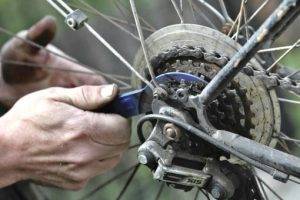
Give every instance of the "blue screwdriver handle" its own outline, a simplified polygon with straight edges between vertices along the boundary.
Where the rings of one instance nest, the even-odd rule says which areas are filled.
[[[105,113],[119,114],[120,115],[126,118],[128,118],[141,114],[140,111],[140,103],[141,95],[144,90],[145,89],[141,89],[139,90],[135,90],[118,96],[109,104],[102,110],[101,111]]]

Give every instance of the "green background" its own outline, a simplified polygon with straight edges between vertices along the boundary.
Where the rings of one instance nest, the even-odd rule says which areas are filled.
[[[115,67],[118,63],[105,48],[96,45],[93,41],[89,39],[86,33],[82,31],[77,34],[70,30],[66,27],[61,16],[46,3],[46,0],[0,0],[0,26],[5,28],[15,33],[21,30],[29,28],[33,24],[46,15],[52,15],[57,17],[58,25],[58,33],[54,43],[63,50],[83,62],[95,66],[105,66],[100,69],[109,72],[119,72],[117,73],[128,75],[128,71]],[[123,161],[130,161],[125,164],[121,164],[115,171],[94,179],[90,183],[85,190],[77,192],[65,191],[59,189],[38,187],[49,199],[77,199],[91,189],[108,178],[113,176],[116,171],[120,171],[136,162],[134,154],[132,155],[125,155]],[[158,189],[160,184],[156,183],[154,185],[149,171],[143,167],[134,182],[134,185],[130,187],[124,199],[153,199]],[[142,1],[137,1],[139,10],[145,9],[142,14],[145,14],[148,21],[155,24],[157,28],[161,27],[167,23],[176,23],[177,19],[173,16],[168,18],[168,14],[164,11],[170,11],[165,7],[158,7],[156,1],[144,0]],[[91,22],[96,24],[96,26],[108,40],[118,46],[121,52],[127,54],[128,59],[131,61],[138,46],[128,41],[116,41],[117,35],[112,35],[111,29],[101,23],[102,22],[100,18],[92,15]],[[91,199],[115,199],[126,180],[126,175],[125,177],[96,193]],[[294,128],[291,127],[290,134],[296,137],[300,138],[299,129],[300,131],[300,106],[285,104],[284,111],[290,114],[290,118],[293,123]],[[113,5],[111,0],[88,0],[92,5],[106,14],[122,17]],[[291,45],[299,36],[299,30],[295,24],[290,32],[281,37],[276,45]],[[280,62],[296,69],[300,69],[300,50],[295,50]],[[162,199],[191,199],[195,190],[187,194],[183,192],[179,194],[170,189],[166,189]],[[0,46],[11,37],[0,33]],[[102,60],[98,62],[96,58],[98,53],[102,55]],[[295,96],[289,94],[290,98],[297,99]],[[154,16],[152,11],[156,9]],[[116,28],[113,32],[118,31]]]

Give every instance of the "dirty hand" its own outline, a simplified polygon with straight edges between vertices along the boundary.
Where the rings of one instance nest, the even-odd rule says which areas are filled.
[[[102,86],[84,86],[71,89],[57,88],[52,88],[39,91],[28,95],[20,99],[9,112],[0,118],[0,187],[4,187],[22,180],[32,180],[40,183],[68,189],[79,189],[83,187],[89,179],[112,168],[119,162],[121,154],[125,151],[128,146],[130,138],[130,129],[126,119],[120,116],[112,114],[96,113],[90,111],[103,107],[115,97],[118,89],[115,85],[104,85]]]
[[[1,93],[0,98],[0,102],[4,103],[8,106],[12,106],[14,102],[23,96],[31,92],[32,92],[50,87],[74,87],[84,85],[100,85],[105,83],[104,77],[82,73],[77,73],[74,71],[81,71],[90,73],[91,71],[75,63],[60,57],[45,50],[36,47],[18,38],[13,38],[4,45],[1,51],[0,82],[0,87]],[[54,17],[47,16],[29,29],[28,31],[23,31],[18,34],[19,37],[24,38],[59,54],[66,56],[66,55],[55,47],[49,44],[54,38],[56,31],[56,23]]]

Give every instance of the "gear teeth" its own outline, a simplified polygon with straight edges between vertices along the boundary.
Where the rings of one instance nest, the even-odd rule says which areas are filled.
[[[162,73],[174,71],[179,72],[187,72],[210,81],[216,75],[221,68],[231,59],[216,52],[208,52],[202,47],[195,47],[186,45],[184,46],[173,46],[172,48],[161,53],[157,56],[150,60],[156,72],[157,72],[159,68],[163,68]],[[231,83],[221,97],[220,96],[208,106],[208,113],[210,121],[216,127],[228,130],[234,130],[248,137],[251,130],[254,126],[253,118],[255,115],[253,111],[253,103],[249,100],[247,87],[242,87],[237,78],[231,82]],[[191,87],[191,91],[195,93],[200,93],[204,86],[199,87]],[[173,82],[170,87],[174,84]]]
[[[180,67],[181,65],[181,61],[178,59],[177,58],[175,65],[175,67]]]
[[[188,65],[187,63],[188,67],[193,67],[193,61],[192,60],[188,60]]]

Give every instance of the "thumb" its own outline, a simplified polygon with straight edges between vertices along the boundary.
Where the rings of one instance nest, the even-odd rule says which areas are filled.
[[[27,33],[27,39],[28,39],[42,46],[45,46],[50,43],[53,39],[55,35],[56,31],[56,21],[54,17],[50,16],[46,16],[30,28]],[[33,47],[32,51],[37,51],[38,49],[34,47]]]
[[[83,86],[71,89],[66,89],[58,90],[62,92],[55,92],[54,96],[55,96],[53,99],[64,103],[72,105],[80,109],[85,110],[93,110],[101,108],[114,99],[118,93],[118,89],[116,85],[112,84],[113,85],[91,86]]]

